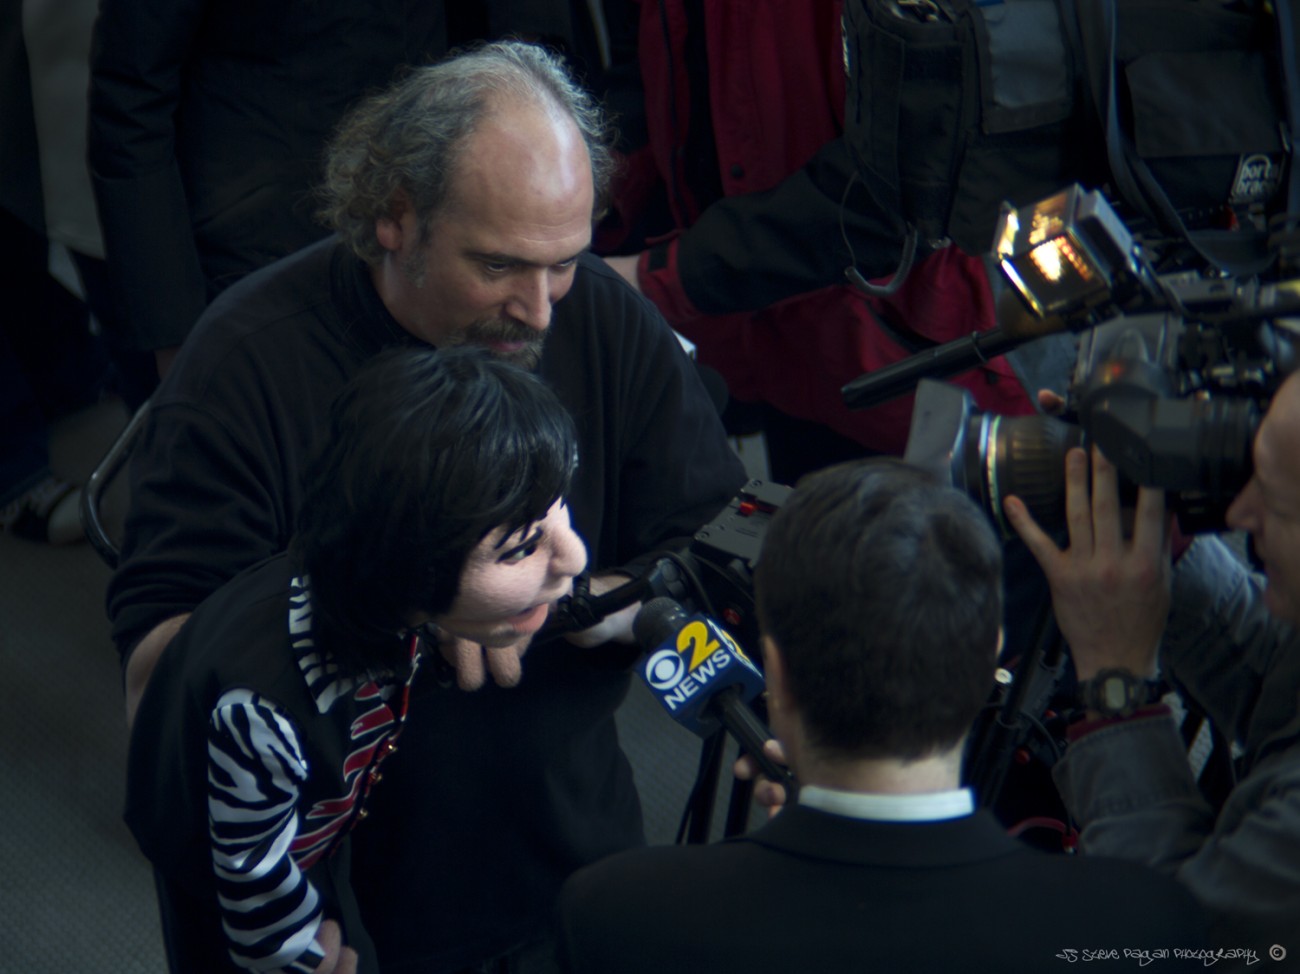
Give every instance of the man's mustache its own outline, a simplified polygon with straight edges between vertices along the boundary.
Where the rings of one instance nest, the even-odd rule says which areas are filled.
[[[541,345],[545,333],[516,320],[507,318],[496,318],[472,322],[465,332],[464,337],[466,341],[477,344],[504,343],[522,343],[532,345]]]

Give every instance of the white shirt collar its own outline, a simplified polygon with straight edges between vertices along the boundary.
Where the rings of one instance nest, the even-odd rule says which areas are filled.
[[[914,822],[938,821],[962,817],[974,813],[974,801],[970,789],[964,788],[940,792],[905,794],[892,794],[849,792],[812,785],[800,787],[798,794],[798,803],[825,812],[851,818],[879,821]]]

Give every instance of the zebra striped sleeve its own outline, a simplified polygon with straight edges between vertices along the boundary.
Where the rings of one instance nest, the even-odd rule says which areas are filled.
[[[208,802],[210,839],[223,927],[234,963],[251,971],[310,974],[326,956],[315,938],[322,917],[319,895],[300,870],[289,851],[299,826],[297,807],[300,783],[306,780],[308,770],[293,722],[273,702],[245,688],[225,692],[213,710],[208,737]]]

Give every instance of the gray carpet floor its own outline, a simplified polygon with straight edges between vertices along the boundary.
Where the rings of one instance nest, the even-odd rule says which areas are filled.
[[[4,705],[0,710],[0,805],[4,810],[0,843],[0,926],[5,927],[0,970],[24,974],[57,974],[109,970],[125,974],[150,974],[164,970],[150,871],[121,820],[126,741],[119,668],[102,608],[108,570],[89,546],[47,547],[0,535],[0,668]],[[123,408],[111,402],[69,418],[52,430],[52,466],[66,478],[82,482],[126,418]]]

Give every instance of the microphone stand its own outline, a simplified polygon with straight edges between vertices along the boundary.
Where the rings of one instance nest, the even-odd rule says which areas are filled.
[[[1012,759],[1023,738],[1027,715],[1036,718],[1042,714],[1058,684],[1064,661],[1063,646],[1049,601],[1041,608],[1036,628],[1038,635],[1029,653],[1017,663],[1011,684],[996,712],[972,738],[967,758],[967,781],[981,807],[992,808],[999,798]]]
[[[695,783],[688,798],[677,840],[680,845],[684,836],[686,844],[707,844],[710,840],[710,832],[727,733],[721,727],[703,741]]]

